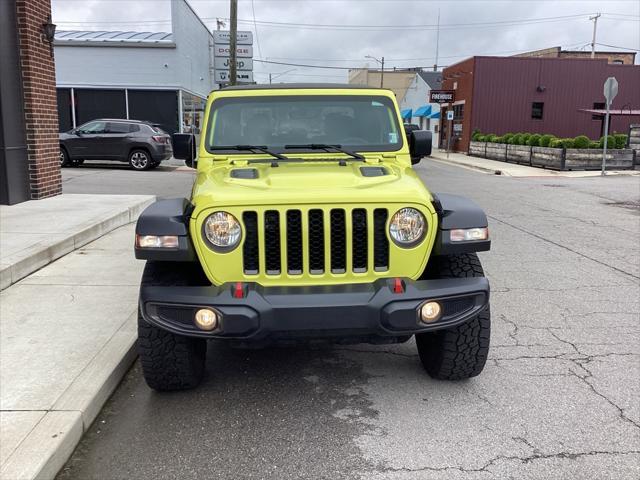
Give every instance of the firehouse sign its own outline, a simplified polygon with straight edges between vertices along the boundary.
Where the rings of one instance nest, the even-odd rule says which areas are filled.
[[[430,103],[453,103],[455,100],[455,90],[431,90],[429,99]]]

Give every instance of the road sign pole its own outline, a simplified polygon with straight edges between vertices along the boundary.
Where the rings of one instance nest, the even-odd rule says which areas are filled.
[[[230,73],[229,71],[231,85],[236,85],[237,81],[237,67],[236,63],[237,55],[237,0],[231,0],[230,9]]]
[[[618,83],[615,77],[608,77],[604,84],[604,91],[603,91],[606,102],[606,110],[604,134],[602,166],[601,175],[604,176],[606,168],[606,158],[609,128],[610,110],[611,105],[618,92]]]
[[[607,146],[608,141],[609,125],[610,109],[610,105],[608,101],[606,104],[605,126],[604,131],[604,144],[603,148],[602,167],[601,175],[603,176],[605,175],[606,163]]]

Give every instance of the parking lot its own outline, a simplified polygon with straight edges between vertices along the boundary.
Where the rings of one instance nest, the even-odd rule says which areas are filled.
[[[413,340],[398,346],[347,346],[237,350],[218,343],[209,347],[206,380],[196,390],[169,394],[154,393],[146,385],[136,362],[60,474],[58,479],[123,478],[360,478],[367,479],[610,478],[637,478],[640,474],[640,349],[640,244],[640,183],[638,177],[618,176],[587,178],[513,178],[493,175],[426,160],[417,169],[431,190],[469,195],[487,210],[493,242],[492,251],[480,255],[491,283],[493,320],[490,359],[482,375],[466,382],[443,382],[429,379],[419,363]],[[163,197],[188,196],[194,174],[175,163],[150,172],[134,172],[122,167],[85,166],[63,171],[65,193],[152,193]]]

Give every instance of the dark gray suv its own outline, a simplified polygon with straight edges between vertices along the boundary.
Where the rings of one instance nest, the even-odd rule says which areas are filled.
[[[86,123],[68,132],[60,133],[60,158],[61,166],[78,166],[85,160],[110,160],[124,162],[128,162],[134,170],[148,170],[156,167],[164,160],[170,159],[173,153],[170,135],[151,123],[133,120],[113,119],[97,119]]]

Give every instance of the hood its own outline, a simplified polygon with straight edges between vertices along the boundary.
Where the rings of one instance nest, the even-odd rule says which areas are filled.
[[[431,196],[425,186],[411,167],[393,160],[389,161],[348,161],[341,166],[339,161],[323,162],[308,160],[301,162],[279,162],[277,167],[269,163],[253,163],[241,162],[214,165],[199,172],[194,185],[192,200],[195,206],[194,217],[200,211],[210,207],[233,206],[321,204],[409,202],[427,205],[431,202]]]

